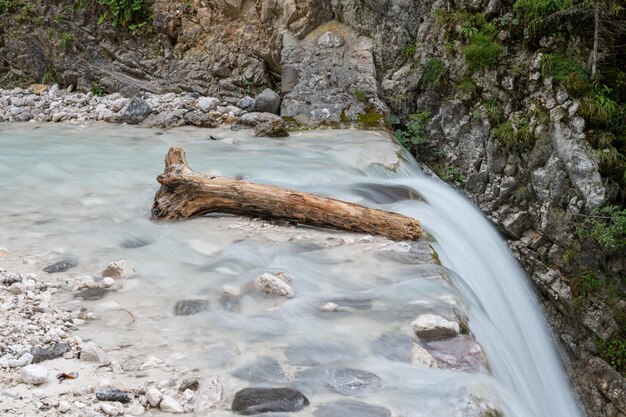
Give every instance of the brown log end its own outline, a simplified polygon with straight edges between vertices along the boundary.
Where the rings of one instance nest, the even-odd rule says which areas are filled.
[[[186,157],[185,151],[180,147],[170,147],[170,148],[165,157],[165,174],[174,173],[187,173],[192,172],[188,164]]]

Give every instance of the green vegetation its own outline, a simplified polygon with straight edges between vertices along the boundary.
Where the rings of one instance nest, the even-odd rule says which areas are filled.
[[[497,28],[481,13],[471,13],[465,10],[458,10],[452,13],[444,10],[439,10],[436,17],[439,24],[443,25],[448,35],[461,40],[465,43],[463,50],[470,71],[472,72],[483,69],[495,67],[498,63],[502,51],[502,47],[496,39],[498,32]]]
[[[448,183],[454,184],[458,188],[462,187],[468,179],[454,166],[447,166],[438,174],[442,179]]]
[[[98,0],[99,4],[103,6],[105,10],[100,16],[98,23],[101,24],[108,22],[114,26],[118,26],[127,27],[134,36],[140,30],[147,25],[148,13],[147,5],[144,0]]]
[[[437,58],[430,58],[424,65],[423,69],[423,73],[419,83],[422,88],[432,85],[438,87],[446,85],[448,80],[448,71],[441,60]]]
[[[601,340],[597,340],[597,346],[600,352],[600,356],[619,372],[626,377],[626,338],[617,336],[605,341]]]
[[[488,119],[493,123],[499,123],[502,119],[501,107],[501,103],[495,98],[491,97],[492,98],[487,99],[484,104],[485,110],[487,114]]]
[[[31,18],[34,13],[34,9],[32,5],[28,3],[22,5],[20,12],[16,17],[17,21],[23,23],[28,22],[32,19]]]
[[[17,0],[0,0],[0,13],[8,13],[20,6],[20,2]]]
[[[364,102],[367,100],[367,96],[365,92],[363,90],[359,89],[355,89],[353,92],[353,94],[356,100],[360,102]]]
[[[573,0],[517,0],[514,6],[515,11],[520,15],[523,16],[526,22],[537,22],[556,12],[564,10],[573,6]]]
[[[605,248],[615,250],[626,247],[626,209],[620,208],[619,206],[611,205],[594,210],[590,216],[585,217],[578,231],[579,235],[591,238],[601,246]]]
[[[414,56],[417,50],[416,45],[414,44],[409,44],[402,48],[401,53],[405,58],[410,58]]]
[[[462,92],[466,94],[472,94],[476,92],[477,91],[477,87],[476,85],[471,78],[467,77],[463,77],[465,78],[460,79],[457,85],[458,89]]]
[[[403,130],[396,130],[394,134],[396,138],[405,148],[410,150],[414,146],[424,143],[427,139],[427,126],[431,119],[432,115],[430,112],[422,111],[410,115]]]
[[[60,34],[58,39],[60,44],[63,49],[68,50],[71,48],[73,41],[72,35],[70,33],[64,32]]]
[[[542,73],[544,77],[552,76],[554,80],[562,85],[573,96],[578,97],[585,93],[589,88],[589,78],[587,73],[581,64],[575,60],[567,57],[561,54],[546,54],[542,57],[541,64]]]
[[[102,87],[97,85],[93,85],[91,91],[94,96],[99,97],[104,96],[106,93],[105,89]]]
[[[498,62],[502,49],[498,42],[497,42],[489,35],[482,33],[477,33],[470,38],[468,43],[463,50],[467,61],[468,62],[470,71],[482,70],[488,68],[495,67]]]
[[[385,125],[386,121],[385,118],[378,110],[371,106],[367,106],[365,110],[357,115],[356,121],[359,126],[363,128],[379,128]]]
[[[518,114],[512,119],[501,124],[493,130],[494,136],[504,148],[506,152],[514,151],[521,152],[530,149],[534,146],[535,139],[532,130],[528,116],[522,116]]]

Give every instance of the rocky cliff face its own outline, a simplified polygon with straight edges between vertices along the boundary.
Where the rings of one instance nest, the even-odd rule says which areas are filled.
[[[493,35],[503,47],[499,64],[471,72],[462,53],[462,40],[450,34],[462,30],[450,17],[455,9],[499,19],[501,29],[510,19],[511,1],[489,0],[424,1],[402,0],[238,0],[179,2],[157,0],[151,6],[154,17],[149,30],[138,36],[96,24],[99,11],[86,8],[72,9],[67,2],[45,2],[25,20],[17,21],[14,13],[0,17],[0,73],[5,72],[2,85],[48,80],[88,90],[95,86],[133,96],[139,92],[193,91],[234,102],[243,94],[268,86],[282,91],[282,115],[300,124],[339,126],[355,121],[365,125],[385,125],[383,116],[399,120],[418,110],[432,114],[427,128],[429,140],[416,147],[417,157],[472,198],[500,229],[536,287],[551,326],[564,347],[579,394],[590,416],[626,417],[626,382],[622,376],[600,357],[598,341],[607,341],[620,331],[618,314],[626,309],[623,298],[610,305],[599,296],[585,293],[574,277],[579,270],[594,270],[603,278],[624,276],[624,251],[608,252],[579,238],[576,231],[581,218],[616,195],[616,191],[599,173],[599,162],[586,137],[585,119],[580,116],[580,100],[573,98],[550,77],[541,75],[542,52],[529,52],[504,29]],[[434,62],[441,66],[434,78],[427,68]],[[544,39],[544,47],[555,40]]]

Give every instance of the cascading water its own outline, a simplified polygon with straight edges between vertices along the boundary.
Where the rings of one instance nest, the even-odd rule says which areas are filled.
[[[250,384],[295,385],[311,398],[312,406],[297,415],[312,416],[317,406],[342,397],[327,389],[327,372],[338,366],[368,370],[381,378],[382,386],[357,397],[388,409],[397,417],[433,417],[478,416],[481,408],[471,404],[475,397],[498,406],[507,417],[581,417],[563,370],[555,345],[524,276],[506,246],[484,216],[453,189],[424,175],[415,162],[383,134],[355,131],[327,131],[299,133],[284,141],[253,138],[247,132],[210,131],[224,141],[210,141],[205,130],[181,129],[163,132],[127,127],[68,127],[4,124],[0,126],[0,237],[0,247],[49,260],[70,254],[81,262],[75,273],[96,274],[96,268],[118,258],[130,259],[141,274],[109,297],[132,312],[137,321],[130,326],[112,311],[80,331],[83,335],[107,346],[128,344],[207,375],[228,375],[224,390],[231,393]],[[184,146],[192,169],[289,187],[407,214],[420,220],[434,239],[432,243],[445,268],[423,261],[408,260],[405,246],[341,233],[305,228],[279,227],[227,217],[213,217],[184,222],[155,224],[149,220],[149,209],[166,150],[172,144]],[[482,372],[473,364],[460,364],[455,370],[423,369],[406,362],[402,343],[410,339],[410,321],[422,311],[449,311],[452,305],[468,317],[471,330],[488,358],[491,374]],[[295,299],[273,305],[245,291],[250,281],[266,270],[282,270],[294,277]],[[213,306],[209,312],[189,317],[171,316],[172,306],[179,298],[207,297]],[[327,316],[318,310],[329,299],[352,306],[349,313]],[[225,299],[219,288],[234,285],[244,292],[238,300]],[[417,254],[429,259],[425,245],[417,246]],[[88,308],[99,309],[98,302],[83,302]],[[69,307],[77,306],[69,296],[63,302]]]

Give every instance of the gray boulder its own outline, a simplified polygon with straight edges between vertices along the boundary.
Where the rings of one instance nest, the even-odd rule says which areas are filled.
[[[201,127],[212,128],[217,126],[217,122],[214,117],[201,111],[192,111],[184,114],[184,120],[189,124],[194,126]]]
[[[296,412],[309,405],[309,399],[300,392],[289,388],[246,388],[236,393],[231,407],[232,411],[239,414],[248,415],[269,412]]]
[[[281,99],[279,95],[271,89],[267,88],[260,94],[256,98],[255,111],[260,112],[267,112],[275,114],[279,114]]]
[[[260,137],[288,137],[289,133],[284,126],[282,120],[274,120],[276,121],[258,123],[254,128],[255,136]]]
[[[142,125],[146,127],[155,128],[168,128],[177,127],[181,126],[185,124],[185,120],[183,118],[183,113],[180,111],[174,111],[166,110],[154,115],[149,116],[143,121]]]
[[[152,109],[145,100],[140,97],[134,96],[131,101],[122,115],[122,122],[125,122],[129,124],[140,124],[152,113]]]
[[[256,102],[254,98],[247,96],[245,96],[245,97],[238,101],[236,105],[238,107],[243,110],[251,112],[255,110],[255,106]]]

